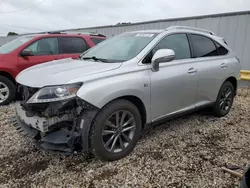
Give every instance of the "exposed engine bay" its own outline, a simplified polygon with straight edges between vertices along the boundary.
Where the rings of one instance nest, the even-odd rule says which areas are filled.
[[[67,153],[67,154],[84,151],[88,151],[88,135],[90,126],[93,119],[99,109],[91,104],[81,99],[76,97],[60,101],[39,103],[27,103],[27,101],[40,89],[36,88],[32,88],[25,86],[20,86],[19,90],[23,95],[24,100],[16,104],[16,116],[12,119],[19,132],[34,139],[39,147],[46,150],[50,150]]]

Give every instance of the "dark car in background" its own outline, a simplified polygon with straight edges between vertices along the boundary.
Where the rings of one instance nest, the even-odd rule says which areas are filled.
[[[53,33],[42,34],[36,35],[30,35],[22,36],[0,47],[0,105],[4,105],[10,103],[14,98],[16,94],[16,86],[15,77],[23,70],[34,65],[42,63],[60,59],[69,58],[77,59],[80,54],[107,38],[103,35],[99,34],[86,34],[76,33],[72,34],[66,33],[55,32]],[[37,75],[34,79],[38,79],[43,75]]]

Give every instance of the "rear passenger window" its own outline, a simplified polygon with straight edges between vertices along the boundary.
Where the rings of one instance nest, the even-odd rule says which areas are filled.
[[[215,42],[217,49],[219,55],[224,55],[228,54],[228,50],[219,44],[220,43]]]
[[[191,34],[190,37],[192,42],[193,48],[193,55],[196,59],[198,57],[202,57],[217,56],[218,55],[217,50],[215,46],[215,45],[212,40],[204,36]]]
[[[191,57],[190,49],[189,47],[189,43],[186,34],[175,34],[165,37],[153,50],[153,55],[157,50],[162,49],[172,49],[175,53],[175,59],[186,59]]]
[[[104,38],[91,38],[91,39],[95,45],[96,45],[101,42],[105,40]]]
[[[60,54],[66,54],[77,53],[81,53],[87,50],[88,48],[87,44],[86,44],[85,40],[79,37],[61,37],[60,40]]]

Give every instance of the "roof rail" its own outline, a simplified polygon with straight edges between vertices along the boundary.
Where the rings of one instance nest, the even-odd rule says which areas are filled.
[[[107,37],[105,35],[101,34],[90,34],[90,36],[94,36]]]
[[[94,36],[107,37],[105,35],[91,32],[79,32],[75,31],[71,32],[65,32],[57,31],[53,31],[51,32],[47,32],[47,34],[75,34],[79,35],[83,34],[87,35]]]
[[[61,34],[63,32],[57,31],[50,31],[52,32],[47,32],[47,34]]]
[[[171,26],[167,28],[166,29],[166,30],[179,29],[184,29],[196,31],[207,33],[213,35],[215,35],[215,33],[211,31],[204,29],[197,28],[195,27],[181,26]]]

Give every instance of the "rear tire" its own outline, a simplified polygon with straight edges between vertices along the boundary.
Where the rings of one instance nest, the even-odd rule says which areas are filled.
[[[217,117],[221,117],[226,116],[229,112],[232,106],[234,98],[234,92],[235,94],[234,88],[231,82],[227,81],[225,82],[224,82],[220,89],[219,93],[218,94],[217,99],[213,108],[213,115]]]
[[[15,98],[16,88],[14,83],[9,79],[5,77],[0,75],[0,105],[6,105],[10,103]]]
[[[117,160],[122,158],[128,155],[134,148],[141,135],[141,130],[142,126],[140,113],[136,106],[130,102],[126,100],[120,99],[121,100],[116,100],[108,104],[102,108],[93,121],[91,128],[90,136],[91,150],[94,155],[102,160],[109,161]]]

